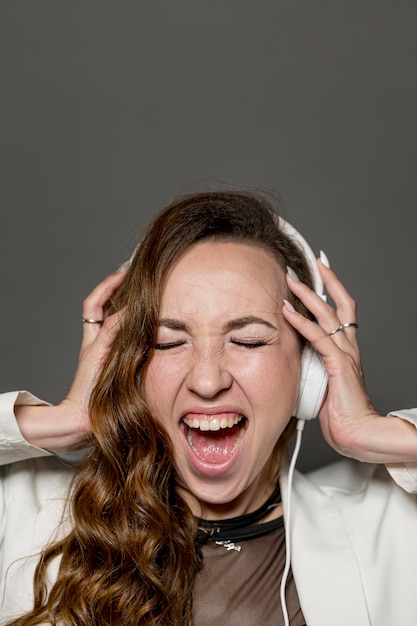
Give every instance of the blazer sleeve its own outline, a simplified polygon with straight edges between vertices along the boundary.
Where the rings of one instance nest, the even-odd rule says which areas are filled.
[[[0,394],[0,465],[3,465],[31,458],[47,456],[51,456],[51,453],[43,449],[36,447],[25,440],[18,426],[14,412],[14,407],[18,405],[42,405],[46,406],[49,404],[25,391],[18,392],[9,392]]]
[[[417,493],[417,462],[408,462],[406,463],[399,463],[387,464],[387,469],[394,481],[406,491],[410,493]],[[410,409],[406,409],[397,411],[391,411],[389,415],[394,416],[407,421],[412,424],[417,428],[417,408]]]

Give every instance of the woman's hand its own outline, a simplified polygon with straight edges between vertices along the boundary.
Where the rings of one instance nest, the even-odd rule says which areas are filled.
[[[335,309],[324,301],[315,293],[289,273],[287,277],[290,290],[295,294],[314,315],[318,323],[314,323],[295,311],[287,303],[283,308],[284,317],[298,332],[306,338],[321,355],[329,376],[328,391],[319,414],[321,428],[326,441],[339,453],[362,461],[386,463],[417,460],[417,429],[409,423],[394,417],[382,417],[374,408],[367,394],[364,382],[357,339],[356,327],[352,324],[338,331],[340,325],[356,323],[356,304],[334,272],[321,261],[317,262],[325,288],[335,304]]]
[[[119,312],[105,318],[105,307],[124,279],[126,272],[122,271],[109,276],[96,287],[83,303],[83,320],[96,320],[100,323],[83,322],[83,336],[78,365],[68,396],[57,406],[37,406],[21,405],[14,408],[21,434],[32,444],[55,453],[76,449],[82,447],[91,431],[88,416],[88,403],[93,386],[108,351],[118,330],[122,314]]]

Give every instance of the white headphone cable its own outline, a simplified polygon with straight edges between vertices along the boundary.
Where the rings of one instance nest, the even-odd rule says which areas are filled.
[[[281,608],[284,620],[284,626],[290,626],[286,601],[286,585],[291,563],[290,529],[291,517],[291,501],[293,477],[296,463],[300,449],[302,440],[302,436],[305,423],[304,419],[298,419],[296,429],[296,440],[288,471],[287,498],[286,506],[284,511],[285,519],[285,537],[286,559],[285,565],[281,581],[280,590],[280,594]]]

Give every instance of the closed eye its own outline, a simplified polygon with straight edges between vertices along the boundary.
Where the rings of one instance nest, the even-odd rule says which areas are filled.
[[[263,340],[243,340],[231,338],[229,342],[235,345],[236,345],[251,349],[261,347],[267,345],[267,342]]]
[[[155,349],[160,350],[166,350],[180,346],[185,344],[187,342],[184,340],[178,340],[176,341],[170,342],[156,343],[154,346]]]

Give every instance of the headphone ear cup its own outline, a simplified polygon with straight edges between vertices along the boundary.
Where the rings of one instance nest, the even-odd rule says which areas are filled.
[[[320,355],[310,346],[306,346],[303,351],[301,361],[301,369],[299,395],[294,413],[297,418],[304,420],[310,420],[317,417],[327,389],[328,375]]]

